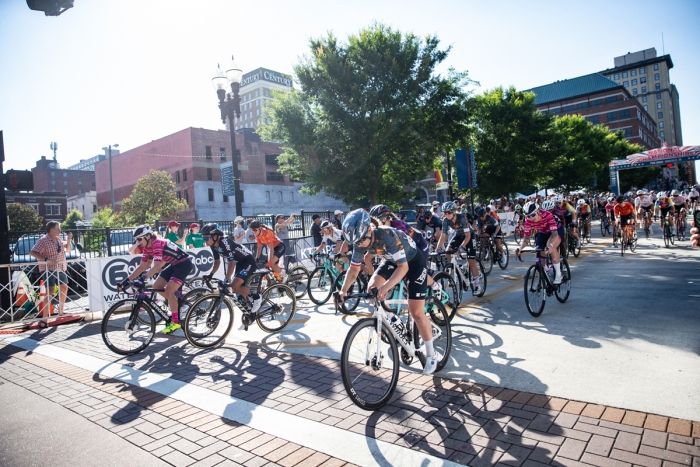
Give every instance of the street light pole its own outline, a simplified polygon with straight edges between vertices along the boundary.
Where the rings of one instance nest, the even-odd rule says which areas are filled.
[[[102,148],[103,150],[108,149],[109,169],[110,186],[111,202],[111,207],[113,214],[114,212],[114,203],[115,205],[114,196],[113,184],[112,167],[112,162],[111,149],[112,145],[109,145],[108,148]],[[116,147],[114,148],[119,147],[119,144],[115,144],[112,146]]]
[[[212,81],[218,97],[222,121],[225,124],[228,118],[232,152],[232,163],[234,183],[234,191],[236,216],[242,216],[242,212],[241,191],[240,186],[241,176],[238,164],[238,153],[235,138],[235,117],[240,117],[240,101],[239,90],[242,77],[242,72],[232,57],[232,61],[225,73],[225,75],[219,67]],[[231,89],[231,93],[226,93],[226,83],[230,83]]]

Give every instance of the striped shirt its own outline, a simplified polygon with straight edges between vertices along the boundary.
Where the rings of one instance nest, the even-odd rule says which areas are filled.
[[[553,214],[547,211],[540,210],[539,221],[535,222],[530,218],[526,218],[524,226],[524,236],[526,237],[530,236],[533,229],[540,233],[547,233],[556,232],[559,226],[557,220]]]

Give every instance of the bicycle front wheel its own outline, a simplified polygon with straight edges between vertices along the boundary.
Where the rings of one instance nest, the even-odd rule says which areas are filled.
[[[502,244],[503,253],[500,253],[499,258],[499,267],[503,270],[504,270],[508,267],[509,261],[509,252],[507,244],[503,241]]]
[[[358,306],[361,299],[358,297],[346,299],[340,307],[341,313],[348,315],[356,315],[355,310]],[[366,287],[364,287],[359,273],[354,282],[348,290],[348,295],[365,292]],[[336,279],[334,289],[336,291],[341,291],[348,271],[342,271]]]
[[[377,332],[376,318],[367,318],[359,321],[351,328],[345,339],[341,355],[341,373],[344,386],[348,395],[357,406],[365,410],[377,410],[389,402],[395,390],[399,376],[399,357],[395,340],[389,329],[383,323],[381,329],[381,336]]]
[[[520,244],[520,243],[522,239],[523,232],[517,227],[516,227],[513,233],[514,239],[516,244]]]
[[[433,280],[441,285],[441,296],[440,300],[448,313],[450,322],[454,318],[461,302],[461,288],[457,286],[452,276],[444,272],[440,272],[433,275]],[[434,296],[438,296],[433,291]]]
[[[546,294],[545,279],[542,275],[542,270],[535,265],[531,265],[525,275],[524,288],[524,293],[526,306],[530,314],[534,317],[539,317],[543,311],[546,301]]]
[[[307,292],[308,291],[309,298],[315,305],[323,305],[330,299],[333,289],[332,289],[334,282],[333,276],[323,267],[318,267],[309,276]]]
[[[101,332],[104,343],[112,351],[120,355],[130,355],[138,353],[147,347],[155,335],[155,324],[154,315],[149,305],[143,302],[139,304],[137,299],[126,299],[115,303],[104,315],[101,326]]]
[[[187,312],[193,303],[198,299],[204,296],[213,293],[211,289],[204,287],[202,288],[194,288],[189,290],[179,301],[179,322],[183,324],[187,316]]]
[[[569,264],[565,261],[561,261],[560,264],[562,277],[562,281],[560,285],[555,287],[555,295],[557,299],[560,303],[566,302],[569,296],[571,288],[571,278]]]
[[[484,267],[484,275],[489,275],[493,267],[494,260],[493,255],[491,249],[489,245],[484,245],[482,249],[481,258],[482,263]]]
[[[601,234],[604,238],[605,237],[607,233],[606,228],[606,223],[602,220],[601,219],[600,226]]]
[[[183,331],[188,342],[193,346],[199,348],[211,348],[220,345],[228,335],[232,327],[234,318],[233,305],[219,294],[209,294],[201,297],[194,302],[189,308],[184,322]]]
[[[290,323],[294,316],[296,311],[296,297],[293,290],[288,286],[281,284],[276,284],[269,287],[262,292],[262,303],[260,308],[257,312],[257,325],[264,331],[270,333],[278,332],[282,330]]]
[[[309,271],[305,267],[301,266],[296,266],[287,272],[288,279],[286,283],[295,293],[296,298],[299,299],[303,298],[307,291],[309,279]]]
[[[450,319],[444,306],[433,297],[429,297],[426,301],[425,308],[425,313],[430,319],[432,334],[433,346],[437,354],[441,357],[436,368],[436,372],[442,370],[448,362],[451,349],[452,340],[450,323]],[[423,340],[414,321],[413,330],[413,339],[417,349],[424,345]],[[422,366],[425,367],[426,360],[427,356],[422,352],[418,352],[417,355]]]

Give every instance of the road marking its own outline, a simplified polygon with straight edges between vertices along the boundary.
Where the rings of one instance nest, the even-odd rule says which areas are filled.
[[[389,467],[399,465],[426,465],[459,466],[453,462],[325,424],[258,405],[189,383],[132,368],[49,344],[42,344],[32,339],[20,337],[11,337],[3,340],[13,345],[77,367],[176,399],[213,414],[236,422],[357,465],[377,465]]]

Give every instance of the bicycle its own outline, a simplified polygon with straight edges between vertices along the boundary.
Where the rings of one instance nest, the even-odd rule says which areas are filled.
[[[429,255],[429,269],[438,270],[440,271],[433,275],[433,280],[441,284],[443,291],[448,294],[449,301],[443,304],[452,306],[452,310],[448,310],[450,314],[450,321],[455,315],[457,309],[463,300],[463,291],[470,290],[473,296],[482,297],[485,293],[487,286],[487,275],[485,274],[483,265],[479,259],[475,259],[479,272],[480,289],[476,290],[474,286],[471,272],[468,263],[462,266],[458,262],[453,252],[447,252],[445,253],[435,253]],[[447,261],[446,254],[452,254],[451,259]]]
[[[389,402],[395,390],[399,377],[400,360],[406,365],[410,365],[416,357],[424,368],[426,361],[426,357],[421,337],[415,324],[409,313],[395,313],[384,311],[376,297],[377,289],[373,288],[370,292],[355,294],[355,298],[367,298],[373,302],[373,316],[360,320],[352,326],[345,339],[341,355],[341,373],[344,386],[348,395],[357,406],[367,411],[379,409]],[[430,319],[435,350],[441,358],[435,371],[440,371],[448,363],[452,340],[450,324],[447,312],[441,302],[434,297],[427,297],[424,311]],[[408,300],[391,300],[389,304],[408,304]],[[336,291],[336,304],[340,296]],[[397,345],[397,340],[401,347],[400,354]]]
[[[624,226],[619,229],[621,231],[620,235],[620,240],[621,256],[624,257],[625,250],[629,247],[630,251],[635,252],[638,240],[635,225],[636,224],[632,223]]]
[[[664,244],[667,248],[675,243],[674,235],[672,231],[668,215],[664,216],[663,236]]]
[[[336,282],[341,273],[336,267],[337,259],[333,255],[324,253],[318,253],[314,256],[317,266],[309,276],[307,287],[309,298],[315,305],[324,305],[330,298],[337,285]]]
[[[495,237],[487,235],[482,235],[481,238],[487,241],[479,241],[479,258],[483,265],[484,274],[488,276],[493,268],[493,264],[497,263],[502,270],[506,269],[509,263],[509,252],[508,247],[502,235]],[[503,250],[503,254],[499,251],[495,243],[495,238],[501,239],[501,246]]]
[[[646,212],[642,212],[642,227],[644,231],[646,240],[650,239],[651,229],[651,222],[649,218],[650,217]]]
[[[244,284],[256,290],[263,297],[260,309],[254,314],[248,311],[249,306],[242,297],[230,291],[227,281],[211,280],[217,284],[218,291],[201,297],[191,305],[185,318],[183,328],[186,340],[193,346],[199,348],[212,348],[222,343],[228,335],[232,327],[234,319],[233,305],[237,306],[242,312],[241,320],[245,331],[255,321],[264,332],[272,333],[281,331],[290,323],[296,313],[296,297],[293,290],[289,286],[279,283],[273,284],[261,291],[259,287],[255,287],[256,282],[261,285],[263,277],[267,275],[270,271],[264,270],[253,272]]]
[[[155,325],[161,321],[168,325],[171,321],[167,305],[158,303],[155,297],[158,292],[163,292],[165,289],[157,289],[147,288],[142,275],[140,280],[132,281],[130,285],[132,289],[135,289],[134,298],[123,299],[112,305],[104,315],[101,326],[101,334],[106,346],[112,351],[121,355],[132,355],[140,352],[149,345],[155,334]],[[179,289],[176,294],[180,311],[179,316],[182,323],[190,307],[190,302],[196,301],[198,294],[202,293],[201,289],[194,289],[183,295]]]
[[[297,299],[302,299],[307,292],[308,286],[309,272],[307,268],[297,260],[296,255],[292,254],[285,256],[284,265],[285,263],[284,269],[287,278],[285,284],[287,285],[295,291],[295,295]]]
[[[686,219],[685,210],[677,213],[676,216],[676,237],[680,240],[685,240],[686,236],[685,234],[686,230]]]
[[[532,253],[536,253],[536,263],[528,268],[524,278],[524,294],[526,306],[530,314],[534,317],[539,317],[543,312],[547,297],[554,294],[560,303],[565,303],[570,295],[571,285],[571,280],[570,269],[566,258],[560,258],[560,264],[562,279],[561,284],[556,285],[553,283],[555,275],[550,255],[546,255],[544,263],[542,260],[542,250],[537,249]],[[517,256],[520,262],[524,262],[521,257],[523,250]]]
[[[585,240],[586,243],[591,243],[591,239],[590,224],[587,219],[583,219],[579,217],[578,222],[578,229],[580,237],[582,244]]]
[[[514,239],[516,244],[520,244],[521,241],[524,235],[524,229],[522,220],[518,220],[517,225],[516,225],[513,233]]]
[[[578,258],[580,256],[581,248],[580,243],[577,239],[573,234],[573,228],[569,225],[566,229],[567,253],[567,257],[569,253],[573,253],[574,257]]]
[[[600,226],[601,234],[604,238],[605,237],[610,234],[611,234],[610,227],[610,221],[607,215],[602,215],[600,218]]]

